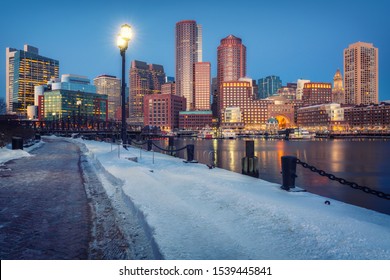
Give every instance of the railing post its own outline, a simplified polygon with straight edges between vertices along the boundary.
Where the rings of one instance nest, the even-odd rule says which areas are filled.
[[[12,150],[20,149],[23,150],[23,138],[19,137],[12,137]]]
[[[147,151],[151,151],[152,149],[152,140],[148,139],[147,142]]]
[[[168,145],[169,154],[172,156],[174,156],[175,152],[172,151],[175,149],[174,141],[174,137],[173,136],[169,136],[168,139],[169,140]]]
[[[242,160],[242,174],[247,175],[258,178],[259,177],[258,162],[258,158],[254,156],[254,141],[252,140],[248,140],[250,141],[246,141],[246,155]]]
[[[296,173],[296,169],[297,159],[295,156],[283,156],[281,157],[282,171],[282,184],[281,188],[288,191],[291,188],[295,188],[295,178],[297,177]]]

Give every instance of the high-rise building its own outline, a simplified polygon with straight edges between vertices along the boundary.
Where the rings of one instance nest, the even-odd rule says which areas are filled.
[[[220,86],[222,82],[229,81],[235,81],[246,76],[246,47],[242,44],[242,40],[232,35],[230,35],[225,38],[221,40],[220,44],[217,50],[217,73],[218,85]]]
[[[302,100],[304,104],[304,106],[308,106],[322,104],[331,103],[332,101],[332,87],[331,83],[317,82],[309,82],[311,83],[306,83],[304,84]]]
[[[131,62],[130,77],[130,120],[129,120],[131,124],[143,124],[143,99],[145,95],[153,94],[157,94],[161,93],[161,86],[165,81],[165,75],[163,66],[154,64],[148,64],[145,62],[135,60]]]
[[[378,57],[378,48],[375,48],[372,43],[357,42],[348,46],[348,48],[344,49],[344,76],[345,100],[347,104],[354,104],[358,105],[363,104],[368,105],[372,103],[377,104],[378,102]]]
[[[6,97],[7,113],[15,113],[21,116],[26,116],[27,112],[27,107],[34,104],[34,86],[45,85],[52,77],[59,78],[59,61],[39,55],[39,49],[28,45],[24,45],[24,50],[19,50],[11,48],[6,48]]]
[[[337,69],[336,73],[335,73],[333,81],[334,81],[332,91],[332,102],[340,104],[344,104],[345,102],[345,92],[343,86],[343,78],[339,69]]]
[[[193,110],[210,110],[210,96],[211,80],[210,82],[211,76],[211,66],[209,62],[198,62],[194,64],[194,96],[193,94],[194,105]]]
[[[202,30],[201,25],[197,24],[195,20],[184,20],[176,23],[175,49],[176,71],[176,91],[177,95],[185,97],[187,104],[186,106],[187,110],[193,110],[194,106],[193,94],[194,92],[194,86],[193,82],[194,76],[194,63],[202,62]]]
[[[108,96],[108,120],[121,120],[121,80],[115,76],[107,75],[100,75],[94,79],[94,84],[96,88],[96,92],[99,94],[103,94]]]
[[[258,82],[258,97],[259,99],[263,99],[276,94],[278,89],[282,88],[282,81],[279,76],[272,75],[264,78],[259,79]]]
[[[300,79],[298,79],[297,82],[296,96],[296,100],[302,100],[304,84],[310,82],[310,80]]]

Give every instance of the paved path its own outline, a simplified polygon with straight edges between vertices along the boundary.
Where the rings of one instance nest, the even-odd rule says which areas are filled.
[[[80,164],[80,150],[77,145],[61,140],[45,140],[43,147],[31,152],[34,156],[8,162],[5,166],[11,170],[1,172],[0,183],[0,259],[81,259],[128,258],[126,244],[120,230],[116,227],[114,214],[109,211],[106,218],[112,221],[108,229],[96,224],[95,220],[96,214],[95,209],[90,202],[94,199],[88,198],[84,184],[84,179]],[[106,243],[114,244],[117,250],[113,253],[103,251]],[[99,198],[107,203],[106,194],[102,193]],[[98,236],[104,236],[104,239],[97,240]],[[95,244],[93,250],[91,244]]]

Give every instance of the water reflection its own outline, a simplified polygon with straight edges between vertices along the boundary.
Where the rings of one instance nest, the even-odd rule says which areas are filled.
[[[265,180],[281,184],[281,155],[293,155],[308,163],[344,179],[382,191],[390,194],[390,174],[388,174],[388,168],[390,156],[390,141],[371,141],[337,140],[294,141],[254,139],[255,145],[255,154],[259,160],[259,177]],[[297,174],[296,185],[304,188],[311,192],[332,198],[390,214],[390,201],[378,198],[339,184],[299,166],[297,166]],[[176,148],[188,144],[195,144],[195,157],[199,162],[210,164],[209,151],[215,151],[215,162],[218,167],[241,173],[241,160],[245,155],[245,141],[250,139],[237,139],[233,140],[223,139],[206,140],[192,139],[176,139]],[[186,157],[185,151],[177,156]]]

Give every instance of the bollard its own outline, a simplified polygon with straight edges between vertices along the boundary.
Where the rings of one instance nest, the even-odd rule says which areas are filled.
[[[250,141],[246,141],[246,155],[242,160],[242,174],[247,175],[258,178],[259,176],[258,162],[258,158],[254,156],[254,141],[252,140],[248,140]]]
[[[152,149],[152,140],[148,139],[147,142],[147,151],[151,151]]]
[[[41,135],[39,134],[35,134],[35,140],[38,140],[36,141],[41,140]]]
[[[249,140],[245,142],[246,150],[246,157],[253,158],[254,156],[254,142],[253,140]]]
[[[288,191],[291,188],[295,188],[295,178],[297,177],[296,172],[296,162],[297,158],[293,156],[283,156],[281,157],[282,169],[282,180],[283,182],[281,188]]]
[[[23,150],[23,138],[19,137],[12,137],[12,150],[20,149]]]
[[[190,163],[197,163],[196,159],[195,161],[194,158],[194,146],[193,144],[189,144],[186,146],[187,154],[187,161],[185,161],[183,162]]]

